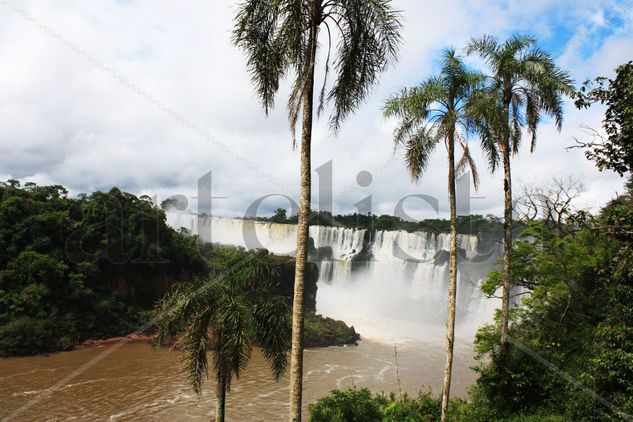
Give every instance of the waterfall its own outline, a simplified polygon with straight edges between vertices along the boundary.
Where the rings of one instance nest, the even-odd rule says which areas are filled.
[[[374,231],[336,227],[310,226],[311,256],[319,268],[317,311],[323,315],[343,320],[352,325],[365,337],[388,341],[424,340],[429,341],[443,341],[449,275],[448,258],[450,235],[399,231]],[[456,331],[458,337],[470,340],[479,326],[491,321],[495,309],[499,307],[498,300],[484,297],[479,289],[487,275],[497,264],[500,254],[500,243],[481,244],[476,235],[458,235],[458,283]],[[168,213],[168,223],[175,228],[183,227],[200,237],[203,241],[242,247],[249,249],[264,248],[275,254],[293,256],[296,242],[296,225],[258,222],[237,219],[197,217],[192,215]]]

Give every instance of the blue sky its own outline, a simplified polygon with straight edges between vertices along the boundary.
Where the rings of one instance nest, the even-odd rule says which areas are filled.
[[[229,42],[236,1],[184,0],[178,3],[159,0],[100,1],[62,0],[13,0],[14,8],[0,3],[0,160],[0,179],[14,178],[66,185],[75,193],[118,186],[137,194],[156,194],[161,200],[175,193],[195,197],[197,179],[212,169],[214,194],[228,197],[216,202],[214,213],[239,216],[258,197],[273,193],[295,195],[298,189],[298,152],[292,149],[283,106],[288,90],[287,83],[280,90],[277,108],[266,118],[249,83],[243,56]],[[392,92],[428,77],[436,68],[439,51],[449,46],[460,48],[472,37],[489,33],[503,38],[515,32],[536,35],[541,46],[557,55],[557,62],[579,82],[601,75],[611,76],[614,67],[633,58],[633,1],[560,0],[500,1],[452,0],[440,2],[401,0],[393,2],[402,11],[405,23],[400,61],[385,74],[367,102],[345,122],[337,137],[328,132],[326,119],[320,119],[314,128],[313,167],[334,159],[335,212],[353,211],[355,203],[371,193],[377,213],[392,213],[394,204],[405,195],[422,193],[438,197],[442,216],[446,209],[446,154],[438,149],[424,178],[417,184],[410,183],[398,152],[394,156],[391,135],[394,123],[383,120],[380,110],[383,102]],[[514,162],[513,172],[516,184],[545,184],[553,177],[575,176],[584,180],[586,191],[578,204],[595,210],[622,189],[623,181],[615,175],[599,172],[577,151],[567,149],[576,137],[586,136],[583,125],[600,128],[601,107],[579,112],[567,100],[565,123],[560,134],[546,121],[539,131],[539,143],[534,155],[523,149]],[[486,175],[484,159],[476,156],[483,182],[472,207],[474,212],[499,214],[502,204],[500,175]],[[355,184],[356,174],[364,169],[373,173],[374,184],[363,189]],[[409,206],[416,217],[435,216],[413,203]],[[267,210],[285,204],[275,200],[265,203]],[[94,64],[107,65],[107,71]]]

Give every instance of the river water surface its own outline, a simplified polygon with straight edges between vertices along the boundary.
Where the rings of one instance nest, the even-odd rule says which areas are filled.
[[[401,232],[375,232],[369,245],[365,245],[365,231],[332,227],[314,227],[310,230],[315,246],[329,252],[330,259],[321,262],[316,307],[318,312],[353,325],[364,339],[359,346],[312,349],[305,352],[304,401],[305,407],[327,394],[332,388],[367,387],[375,391],[416,393],[430,387],[436,394],[440,392],[444,369],[444,347],[449,268],[445,259],[449,236]],[[206,383],[200,399],[192,393],[180,368],[179,353],[164,349],[155,352],[145,343],[128,344],[84,349],[44,356],[0,360],[0,419],[24,421],[41,420],[210,420],[215,409],[213,380]],[[476,328],[491,320],[498,303],[483,296],[479,287],[499,256],[498,246],[482,258],[477,236],[460,236],[461,257],[458,263],[457,336],[451,394],[464,397],[474,380],[472,342]],[[227,398],[227,420],[263,421],[288,420],[288,377],[275,382],[259,351],[255,348],[251,361],[240,379],[235,381]],[[287,255],[295,243],[296,229],[293,225],[256,223],[227,219],[198,219],[188,215],[186,224],[170,222],[176,228],[184,226],[201,235],[210,234],[212,223],[216,241],[237,246],[248,246],[243,242],[248,223],[271,252]],[[353,272],[352,260],[363,250],[369,250],[371,258]],[[394,351],[394,344],[398,345],[398,365]]]
[[[204,383],[202,396],[198,399],[190,389],[179,365],[179,353],[164,349],[153,351],[147,343],[131,343],[122,345],[89,348],[43,356],[5,359],[0,360],[0,419],[13,421],[122,420],[208,420],[212,418],[215,408],[213,380]],[[402,344],[397,347],[397,366],[393,346],[378,342],[365,340],[357,346],[311,349],[306,351],[305,362],[304,400],[306,406],[329,392],[332,388],[367,387],[375,391],[405,391],[414,394],[423,389],[432,388],[434,392],[440,393],[444,363],[443,347],[437,343],[428,344],[421,342]],[[227,399],[227,420],[287,420],[288,404],[288,381],[287,376],[275,383],[259,350],[255,349],[247,370],[233,384]],[[471,345],[457,343],[452,391],[456,396],[465,396],[468,387],[474,382],[475,374],[469,367],[473,364]],[[79,367],[97,361],[82,373],[73,374]]]

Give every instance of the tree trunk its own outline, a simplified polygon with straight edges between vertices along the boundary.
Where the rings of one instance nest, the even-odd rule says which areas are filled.
[[[292,324],[292,337],[290,367],[290,411],[289,420],[293,422],[301,422],[302,400],[303,353],[304,307],[304,284],[308,249],[311,194],[311,147],[314,80],[314,64],[315,66],[317,27],[313,27],[310,32],[309,46],[309,73],[304,93],[303,104],[302,133],[300,151],[300,198],[298,215],[296,256]]]
[[[456,294],[457,288],[457,230],[455,172],[454,141],[454,135],[450,134],[448,141],[448,156],[449,166],[448,185],[450,209],[450,222],[451,234],[450,247],[449,270],[450,270],[448,300],[448,311],[446,327],[447,328],[446,339],[446,361],[443,386],[442,401],[441,422],[446,422],[449,402],[452,371],[454,343],[455,337]]]
[[[503,262],[504,266],[503,277],[502,302],[501,343],[505,349],[508,339],[508,329],[510,309],[511,270],[512,234],[512,202],[511,179],[511,151],[511,147],[508,137],[501,146],[504,170],[504,241]]]
[[[226,388],[226,376],[223,371],[219,371],[218,376],[216,388],[216,398],[217,402],[216,409],[216,415],[215,422],[224,422],[225,416],[225,410]]]

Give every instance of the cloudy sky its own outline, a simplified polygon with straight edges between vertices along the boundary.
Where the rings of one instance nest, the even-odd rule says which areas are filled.
[[[1,0],[0,11],[0,180],[13,179],[66,185],[73,194],[119,187],[133,193],[155,195],[161,200],[177,193],[194,198],[198,178],[212,170],[213,195],[226,198],[213,201],[215,215],[240,215],[259,196],[280,193],[295,197],[298,189],[298,151],[292,149],[283,105],[266,118],[251,87],[242,54],[230,44],[230,33],[237,2],[225,0],[203,1],[114,0],[88,1],[73,0]],[[417,83],[437,70],[437,58],[444,47],[462,47],[472,37],[489,33],[503,38],[515,32],[535,35],[577,82],[601,75],[612,76],[614,67],[633,58],[633,0],[541,0],[517,1],[450,0],[439,2],[396,0],[393,5],[402,11],[405,24],[400,59],[384,76],[371,97],[344,125],[337,137],[328,132],[326,118],[317,123],[313,143],[313,167],[333,159],[334,212],[352,212],[355,203],[371,194],[375,212],[393,214],[394,204],[405,195],[420,193],[439,198],[442,216],[446,209],[446,153],[439,148],[421,183],[412,184],[390,139],[394,123],[382,120],[380,108],[386,97],[400,88]],[[602,108],[578,111],[567,101],[564,129],[558,134],[548,121],[540,127],[538,147],[532,156],[526,147],[514,161],[513,175],[517,183],[545,183],[554,176],[582,177],[586,186],[581,205],[596,209],[622,189],[623,181],[613,174],[599,172],[576,150],[565,149],[585,133],[582,125],[600,128]],[[500,175],[487,176],[485,162],[477,154],[482,183],[471,204],[472,212],[500,214],[502,203]],[[362,170],[373,174],[373,183],[367,187],[357,186],[356,175]],[[414,216],[433,216],[428,209],[411,202],[408,208]],[[273,198],[263,206],[264,212],[285,203]],[[284,105],[288,90],[284,85],[277,104]]]

